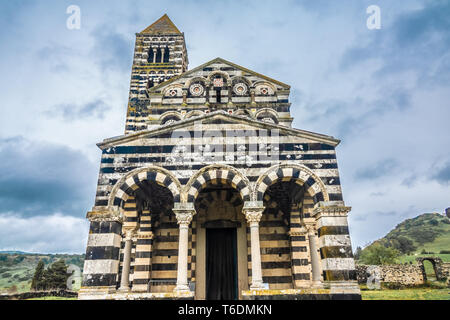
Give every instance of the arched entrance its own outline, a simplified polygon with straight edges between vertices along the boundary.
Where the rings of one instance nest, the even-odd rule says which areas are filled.
[[[436,257],[422,257],[416,259],[420,267],[421,267],[424,280],[424,282],[429,281],[435,281],[433,280],[439,281],[443,280],[444,277],[442,273],[442,261],[440,258]]]
[[[119,276],[120,290],[131,290],[137,292],[171,292],[175,287],[177,275],[178,241],[179,228],[173,211],[174,203],[180,199],[178,180],[160,168],[151,168],[137,169],[124,177],[116,184],[110,197],[110,202],[119,207],[123,214],[122,236],[123,234],[120,256]]]
[[[196,299],[219,300],[231,300],[240,298],[241,291],[248,289],[248,264],[247,225],[245,217],[242,213],[243,201],[241,194],[228,179],[205,179],[203,184],[196,184],[197,188],[196,196],[194,201],[197,214],[195,216],[192,223],[192,227],[195,238],[192,245],[196,256],[195,272],[196,278]]]

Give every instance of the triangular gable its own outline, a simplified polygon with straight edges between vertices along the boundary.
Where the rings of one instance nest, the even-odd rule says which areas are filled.
[[[288,127],[247,118],[242,116],[231,115],[224,111],[216,111],[209,114],[180,121],[151,130],[145,130],[132,134],[107,139],[96,145],[101,149],[103,149],[137,140],[162,134],[189,127],[195,124],[195,122],[200,121],[205,124],[213,120],[222,120],[227,123],[245,124],[258,129],[275,129],[279,130],[281,135],[295,136],[308,139],[314,141],[336,146],[341,142],[334,137],[298,129],[288,128]]]
[[[146,34],[181,34],[179,30],[170,19],[167,15],[168,14],[164,14],[163,16],[151,25],[141,32],[141,33]]]
[[[228,65],[244,72],[255,76],[278,85],[282,87],[287,90],[290,89],[290,86],[284,83],[269,77],[246,68],[226,60],[218,57],[197,67],[186,72],[178,76],[174,77],[167,81],[163,82],[149,90],[149,93],[160,91],[161,89],[178,80],[185,78],[189,78],[189,76],[213,64],[218,63],[228,64]]]

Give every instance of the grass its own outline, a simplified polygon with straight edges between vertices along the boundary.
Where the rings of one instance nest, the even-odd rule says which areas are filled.
[[[48,297],[43,297],[37,298],[25,299],[28,300],[77,300],[77,298],[76,297],[70,298],[66,297],[62,297],[46,296]]]
[[[412,289],[390,290],[386,289],[380,290],[367,290],[361,291],[363,301],[364,300],[450,300],[450,289],[441,289],[423,288],[418,289]]]
[[[363,300],[450,300],[450,288],[446,288],[444,283],[438,282],[430,282],[428,285],[414,288],[396,289],[391,289],[383,288],[379,290],[369,290],[365,285],[361,285],[361,294]]]

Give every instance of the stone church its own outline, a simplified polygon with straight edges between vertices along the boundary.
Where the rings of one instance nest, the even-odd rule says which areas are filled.
[[[97,145],[102,151],[95,204],[87,216],[90,226],[80,299],[195,299],[199,300],[246,299],[360,299],[360,293],[357,283],[347,219],[350,208],[344,205],[335,150],[340,141],[331,136],[293,128],[289,102],[290,86],[284,83],[220,58],[215,59],[190,70],[184,34],[165,15],[142,32],[137,33],[124,135],[107,139]]]

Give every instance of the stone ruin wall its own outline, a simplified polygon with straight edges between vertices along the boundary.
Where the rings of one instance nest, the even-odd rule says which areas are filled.
[[[419,285],[424,283],[424,277],[422,272],[422,268],[418,265],[382,265],[378,266],[374,265],[373,266],[365,265],[356,265],[357,279],[359,284],[366,284],[369,277],[374,274],[378,274],[381,283],[392,283],[399,284],[407,286]]]

